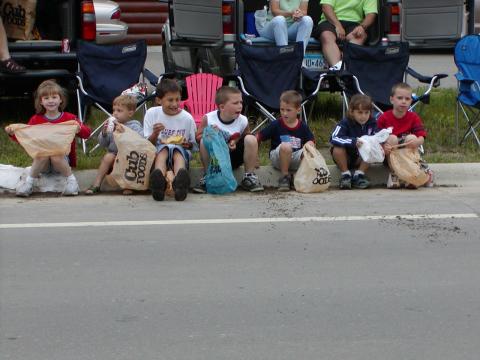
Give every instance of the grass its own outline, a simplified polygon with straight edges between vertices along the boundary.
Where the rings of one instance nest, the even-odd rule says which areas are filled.
[[[425,159],[429,162],[480,162],[480,150],[470,137],[462,146],[457,146],[455,125],[456,93],[455,89],[433,89],[431,97],[431,103],[427,105],[421,104],[416,108],[423,121],[428,132],[428,136],[425,143]],[[328,151],[328,142],[331,131],[340,118],[342,113],[340,97],[336,94],[326,94],[322,93],[313,105],[309,125],[317,139],[317,145],[325,156],[328,163],[332,164]],[[31,165],[31,160],[20,145],[10,140],[4,131],[0,131],[0,164],[8,164],[23,167]],[[20,122],[26,123],[32,112],[31,105],[25,99],[7,106],[2,105],[2,113],[0,117],[0,124],[2,128],[11,123]],[[77,169],[90,169],[97,168],[105,150],[98,150],[88,156],[84,155],[79,146],[78,151],[78,164]],[[100,111],[92,111],[87,122],[93,129],[106,118]],[[260,163],[264,165],[269,164],[268,155],[269,143],[262,143],[260,149]],[[459,131],[460,137],[466,130],[466,122],[461,118]],[[194,157],[191,166],[200,167],[198,152]],[[136,119],[142,119],[142,113],[137,113]],[[4,109],[11,109],[8,113]],[[90,146],[96,142],[91,141]],[[418,89],[420,94],[422,89]]]

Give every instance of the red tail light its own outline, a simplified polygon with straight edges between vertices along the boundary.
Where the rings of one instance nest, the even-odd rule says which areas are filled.
[[[91,41],[95,40],[96,36],[96,28],[95,13],[94,8],[93,1],[83,1],[81,5],[81,27],[82,39],[86,40]]]
[[[397,4],[395,4],[390,6],[390,29],[389,34],[396,34],[396,35],[400,34],[400,6]]]
[[[121,10],[119,9],[117,10],[112,14],[111,19],[113,19],[120,20],[121,16]]]
[[[223,29],[223,33],[226,34],[233,34],[234,32],[234,4],[232,3],[223,3],[222,6]]]

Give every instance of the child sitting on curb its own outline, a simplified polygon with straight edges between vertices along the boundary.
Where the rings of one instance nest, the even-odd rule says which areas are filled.
[[[79,126],[76,136],[86,140],[90,136],[91,130],[85,125],[78,120],[76,115],[63,111],[67,104],[67,100],[66,91],[54,80],[45,80],[40,84],[35,93],[35,108],[37,113],[30,118],[27,125],[52,124],[57,124],[73,120],[77,121]],[[27,197],[31,195],[34,187],[41,173],[59,173],[66,178],[66,185],[62,195],[78,195],[79,191],[78,183],[73,173],[71,167],[76,167],[76,144],[74,139],[71,144],[69,156],[58,155],[56,156],[39,156],[34,158],[31,167],[30,172],[25,181],[18,186],[16,190],[16,195],[22,197]],[[4,129],[15,141],[14,131],[8,126]]]
[[[106,175],[112,170],[117,154],[118,150],[113,137],[113,132],[117,127],[119,132],[123,128],[116,125],[121,124],[135,131],[143,137],[143,128],[140,122],[132,119],[136,109],[136,99],[128,95],[120,95],[113,100],[113,116],[115,119],[113,128],[109,130],[109,124],[107,121],[98,136],[98,142],[100,146],[106,148],[107,152],[102,159],[94,182],[85,192],[86,195],[93,195],[99,193],[101,184]],[[126,189],[123,192],[124,195],[128,195],[132,193],[132,190]]]
[[[341,172],[341,176],[339,185],[340,189],[348,189],[355,188],[364,189],[369,187],[370,183],[365,174],[369,166],[360,156],[358,150],[362,146],[362,142],[359,138],[364,135],[373,135],[376,130],[376,122],[371,116],[373,107],[371,98],[365,95],[357,94],[351,97],[346,118],[342,119],[337,125],[331,135],[330,140],[332,157]]]
[[[258,142],[270,139],[271,141],[269,156],[273,167],[280,170],[281,176],[278,181],[278,191],[289,191],[292,184],[292,176],[289,172],[295,172],[299,167],[302,156],[302,148],[306,143],[310,143],[314,146],[315,139],[313,134],[305,122],[302,121],[297,117],[301,110],[301,105],[302,97],[297,91],[289,90],[282,93],[280,99],[280,113],[281,117],[277,120],[271,123],[257,134]]]
[[[224,86],[217,90],[215,100],[218,110],[208,113],[204,116],[197,132],[196,138],[200,145],[200,154],[205,175],[209,162],[209,155],[201,140],[204,128],[209,125],[216,127],[225,134],[226,139],[230,152],[230,158],[233,170],[237,168],[244,162],[245,173],[240,185],[245,190],[252,192],[264,191],[264,189],[254,172],[258,159],[258,143],[256,137],[250,133],[248,119],[241,113],[243,105],[242,94],[238,89],[232,87]],[[192,190],[197,193],[206,193],[205,177],[203,176],[198,183]]]
[[[379,130],[392,127],[392,133],[384,144],[384,149],[387,160],[393,148],[399,145],[404,146],[412,151],[418,151],[418,148],[422,145],[427,134],[421,119],[415,112],[409,111],[409,108],[412,102],[412,88],[407,83],[398,83],[392,87],[390,101],[393,105],[393,109],[385,112],[379,118],[377,122],[377,126]],[[387,182],[387,188],[396,189],[400,187],[400,180],[391,170]],[[407,184],[408,188],[416,188],[413,185]],[[431,180],[432,174],[430,170],[429,175]]]
[[[197,149],[195,138],[196,127],[193,117],[186,111],[179,108],[181,96],[181,89],[175,80],[169,79],[164,79],[156,86],[156,99],[161,106],[153,107],[147,110],[144,120],[144,135],[157,149],[153,170],[150,175],[150,188],[154,199],[158,201],[164,200],[167,183],[166,176],[168,170],[172,170],[174,175],[172,184],[175,200],[184,201],[189,191],[190,179],[188,171],[191,152]]]

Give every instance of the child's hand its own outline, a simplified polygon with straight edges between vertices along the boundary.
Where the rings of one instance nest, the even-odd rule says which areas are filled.
[[[153,133],[157,135],[157,137],[159,133],[165,129],[165,127],[162,123],[158,123],[153,126]]]
[[[10,126],[6,126],[5,129],[6,133],[11,136],[14,135],[14,131],[13,130]]]
[[[363,145],[363,141],[359,139],[357,139],[356,143],[356,147],[359,148]]]
[[[125,131],[124,126],[122,124],[115,122],[114,132],[115,131],[116,131],[120,133],[126,132]]]
[[[186,149],[190,149],[192,148],[192,144],[186,141],[182,142],[181,146]]]
[[[392,149],[392,145],[391,145],[387,143],[386,142],[383,146],[384,151],[385,155],[389,155],[391,153]]]
[[[236,141],[232,139],[233,140],[229,140],[228,145],[229,149],[232,151],[236,149]]]
[[[78,134],[80,132],[81,128],[81,126],[77,124],[77,128],[75,133]]]

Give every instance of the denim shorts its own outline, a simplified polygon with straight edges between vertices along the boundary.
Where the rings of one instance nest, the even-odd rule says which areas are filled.
[[[171,169],[173,169],[173,157],[174,151],[178,151],[183,157],[185,161],[186,169],[189,169],[189,162],[191,158],[191,153],[180,145],[172,144],[157,144],[156,149],[157,154],[166,147],[168,150],[167,167]]]
[[[298,149],[298,150],[292,152],[291,159],[289,166],[290,171],[297,171],[301,161],[303,151],[302,149]],[[269,156],[272,163],[272,166],[277,169],[280,169],[280,146],[282,145],[278,145],[276,149],[270,151]]]

